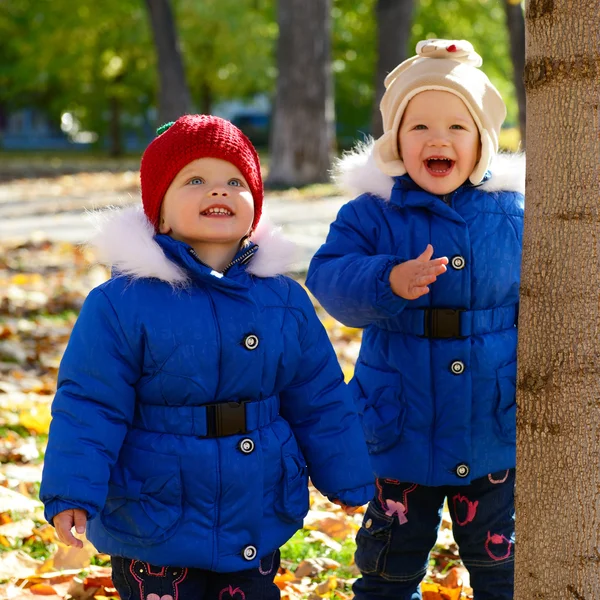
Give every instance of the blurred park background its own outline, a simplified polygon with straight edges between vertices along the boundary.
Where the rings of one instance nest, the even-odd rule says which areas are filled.
[[[427,38],[469,39],[484,59],[483,68],[506,99],[508,115],[500,142],[505,150],[524,149],[525,100],[521,77],[524,59],[523,7],[520,0],[201,0],[0,0],[0,597],[18,599],[40,594],[62,598],[113,598],[107,558],[87,546],[79,553],[60,545],[43,518],[37,497],[52,398],[59,361],[82,302],[89,290],[109,277],[106,268],[95,265],[89,250],[79,245],[91,232],[83,213],[106,206],[139,202],[139,158],[158,126],[188,112],[212,113],[233,120],[259,148],[267,187],[266,204],[270,216],[300,248],[294,275],[301,281],[311,255],[325,239],[329,224],[346,198],[328,177],[334,158],[357,142],[380,134],[379,99],[385,74],[413,53],[417,41]],[[356,569],[352,563],[353,538],[362,517],[350,518],[315,494],[305,528],[284,548],[279,582],[284,598],[348,598]],[[471,592],[446,520],[433,556],[424,597],[428,600],[468,598]],[[341,326],[318,308],[347,377],[351,378],[361,332]]]

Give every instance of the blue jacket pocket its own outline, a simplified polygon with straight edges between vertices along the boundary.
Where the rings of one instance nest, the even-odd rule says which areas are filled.
[[[517,362],[515,361],[497,370],[497,386],[498,400],[495,413],[498,434],[501,439],[505,441],[515,443],[516,431],[516,384]]]
[[[156,544],[164,541],[174,534],[182,513],[182,497],[180,465],[177,457],[147,451],[125,444],[111,475],[107,500],[100,517],[105,528],[115,539],[127,543],[137,543],[142,542],[146,545]]]
[[[401,376],[398,372],[383,371],[359,362],[356,367],[355,378],[359,393],[363,396],[362,405],[363,405],[362,424],[368,448],[371,454],[378,454],[395,445],[400,439],[403,429],[406,410],[402,392],[402,381]],[[361,405],[360,399],[356,404]]]
[[[306,516],[309,506],[308,476],[306,462],[303,456],[295,438],[292,434],[286,442],[282,444],[282,460],[283,476],[280,491],[275,505],[275,509],[278,515],[283,521],[292,523],[300,521]]]

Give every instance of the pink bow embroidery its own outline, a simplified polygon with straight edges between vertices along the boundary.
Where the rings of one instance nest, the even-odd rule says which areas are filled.
[[[405,506],[400,502],[396,502],[392,500],[388,499],[386,502],[388,509],[385,514],[388,516],[393,516],[395,513],[398,517],[399,523],[401,525],[407,523],[407,519],[405,513],[407,512]]]

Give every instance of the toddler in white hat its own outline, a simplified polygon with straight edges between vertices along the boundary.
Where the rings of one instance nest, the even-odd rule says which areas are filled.
[[[306,284],[331,315],[348,326],[364,328],[360,353],[350,386],[361,415],[377,488],[357,536],[356,563],[362,574],[353,587],[357,600],[413,600],[421,598],[420,587],[438,531],[442,508],[447,499],[461,558],[469,570],[475,599],[508,600],[513,597],[517,321],[523,215],[524,159],[498,154],[498,138],[507,111],[499,93],[480,68],[482,61],[469,42],[455,40],[426,40],[417,44],[417,54],[389,73],[381,106],[385,133],[372,145],[363,145],[340,161],[338,181],[358,195],[341,208],[324,244],[311,261]]]

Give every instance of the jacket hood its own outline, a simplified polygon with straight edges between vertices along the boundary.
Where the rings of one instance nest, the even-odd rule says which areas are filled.
[[[168,258],[154,238],[155,232],[140,206],[123,208],[111,208],[107,210],[90,212],[89,216],[96,232],[88,242],[100,263],[108,265],[120,274],[134,278],[156,278],[177,287],[183,287],[191,281],[185,270]],[[248,272],[259,277],[272,277],[285,273],[294,261],[295,245],[283,236],[279,228],[275,227],[264,214],[250,240],[260,247],[246,268]]]
[[[370,139],[357,145],[336,162],[333,172],[334,181],[346,192],[356,196],[365,193],[375,195],[385,200],[389,200],[394,183],[394,179],[380,170],[375,161],[373,153],[374,140]],[[525,192],[525,154],[521,153],[514,154],[506,153],[496,154],[492,161],[490,168],[491,176],[483,183],[475,187],[489,192],[500,191]]]

